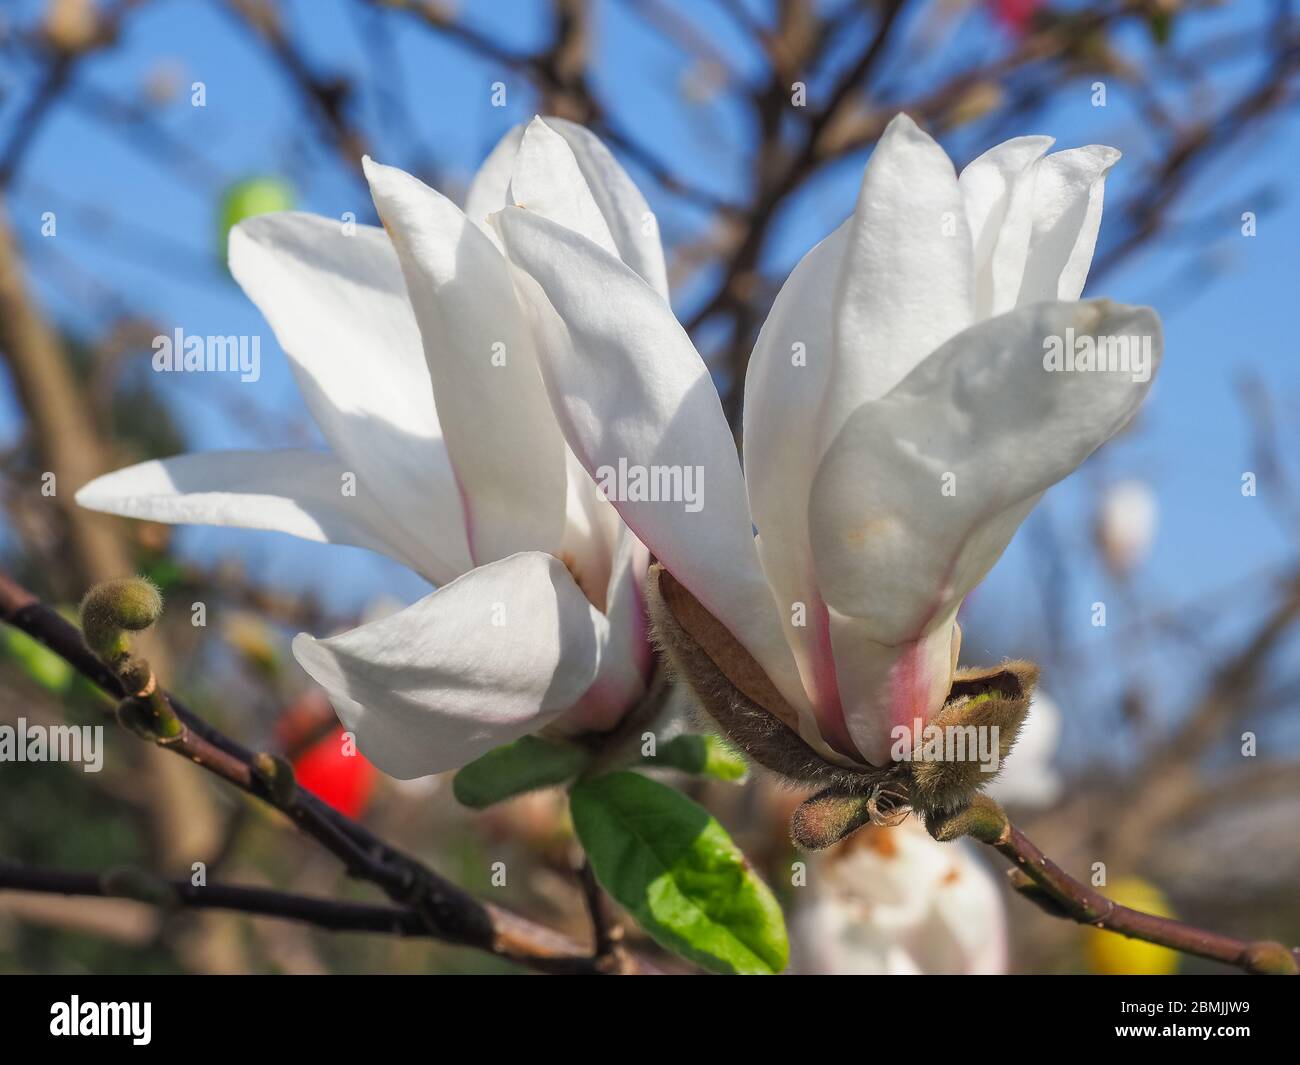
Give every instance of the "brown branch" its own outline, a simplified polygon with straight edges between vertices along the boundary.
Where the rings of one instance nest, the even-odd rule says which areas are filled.
[[[128,875],[80,873],[38,868],[0,861],[0,890],[69,896],[135,899],[144,903],[190,909],[216,909],[304,922],[326,931],[379,933],[413,937],[430,937],[431,931],[416,908],[327,899],[262,888],[214,883],[196,887],[188,878],[162,879],[134,870],[125,871]]]
[[[1146,913],[1119,904],[1067,874],[1020,831],[994,801],[980,795],[966,809],[930,818],[925,826],[935,838],[945,842],[966,835],[993,847],[1014,865],[1009,875],[1013,887],[1049,914],[1243,969],[1249,973],[1300,975],[1300,948],[1291,948],[1274,941],[1250,941],[1207,930],[1173,919]]]
[[[432,938],[477,949],[547,973],[574,974],[602,972],[594,958],[570,938],[495,905],[474,898],[415,859],[372,834],[369,830],[288,781],[275,781],[258,769],[259,757],[194,714],[177,697],[163,693],[182,726],[178,736],[157,741],[159,747],[182,756],[247,793],[277,808],[305,833],[340,859],[351,876],[376,884],[396,903],[418,911]],[[8,577],[0,573],[0,619],[20,629],[64,658],[82,675],[115,699],[126,695],[119,680],[86,646],[79,630]]]

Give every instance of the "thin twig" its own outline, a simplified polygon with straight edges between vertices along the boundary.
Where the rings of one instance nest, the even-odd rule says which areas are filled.
[[[303,922],[324,930],[379,933],[413,937],[429,937],[433,934],[416,908],[336,900],[295,894],[271,889],[214,883],[196,887],[188,878],[157,879],[150,885],[157,888],[160,898],[154,901],[190,909],[217,909]],[[114,885],[113,875],[70,872],[0,862],[0,890],[83,897],[140,898],[137,894]]]

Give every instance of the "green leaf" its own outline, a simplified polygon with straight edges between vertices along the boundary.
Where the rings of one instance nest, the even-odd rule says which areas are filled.
[[[577,747],[549,742],[532,736],[526,736],[514,742],[492,750],[464,767],[456,774],[453,784],[454,795],[461,804],[476,809],[482,809],[509,798],[534,790],[563,783],[584,769],[592,756]]]
[[[647,766],[675,768],[692,774],[708,776],[724,781],[737,782],[744,780],[748,771],[748,765],[740,754],[715,735],[682,734],[659,748],[655,756],[643,759]]]
[[[579,782],[571,793],[571,810],[575,828],[599,882],[659,944],[716,973],[771,974],[783,970],[788,960],[788,941],[780,905],[720,824],[705,809],[669,787],[633,772],[619,772]]]

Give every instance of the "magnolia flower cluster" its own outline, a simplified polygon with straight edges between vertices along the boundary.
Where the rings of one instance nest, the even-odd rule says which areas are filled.
[[[667,646],[711,710],[719,684],[738,693],[811,762],[852,772],[887,764],[893,729],[931,721],[954,692],[962,599],[987,573],[1041,495],[1132,419],[1151,378],[1099,369],[1055,372],[1042,355],[1053,344],[1130,338],[1158,364],[1161,326],[1151,310],[1079,299],[1091,260],[1114,150],[1097,146],[1049,154],[1050,138],[1025,136],[995,147],[957,174],[940,146],[900,115],[871,154],[854,214],[803,258],[783,287],[760,334],[744,386],[744,472],[708,369],[669,307],[655,220],[629,178],[591,134],[566,122],[538,119],[506,136],[476,177],[463,212],[409,175],[367,161],[366,171],[384,228],[343,235],[334,221],[291,213],[246,221],[231,235],[231,271],[272,323],[331,451],[188,455],[123,470],[88,485],[77,497],[86,506],[154,520],[246,525],[378,549],[408,564],[440,588],[400,614],[325,641],[300,635],[294,649],[376,764],[400,777],[451,768],[508,739],[540,729],[608,730],[644,694],[650,667],[643,603],[648,590]],[[643,492],[598,491],[612,470],[699,471],[697,506]],[[339,477],[355,471],[358,497],[340,496]],[[1014,693],[1022,714],[1032,677]]]

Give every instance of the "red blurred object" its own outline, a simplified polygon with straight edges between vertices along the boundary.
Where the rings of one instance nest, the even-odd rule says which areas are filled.
[[[374,790],[376,771],[371,763],[352,744],[348,745],[353,754],[344,753],[344,730],[340,727],[333,732],[298,755],[293,762],[298,784],[338,811],[350,817],[357,817],[364,811]]]
[[[992,10],[998,22],[1016,34],[1021,36],[1028,30],[1037,11],[1044,6],[1044,0],[988,0],[988,5]]]

